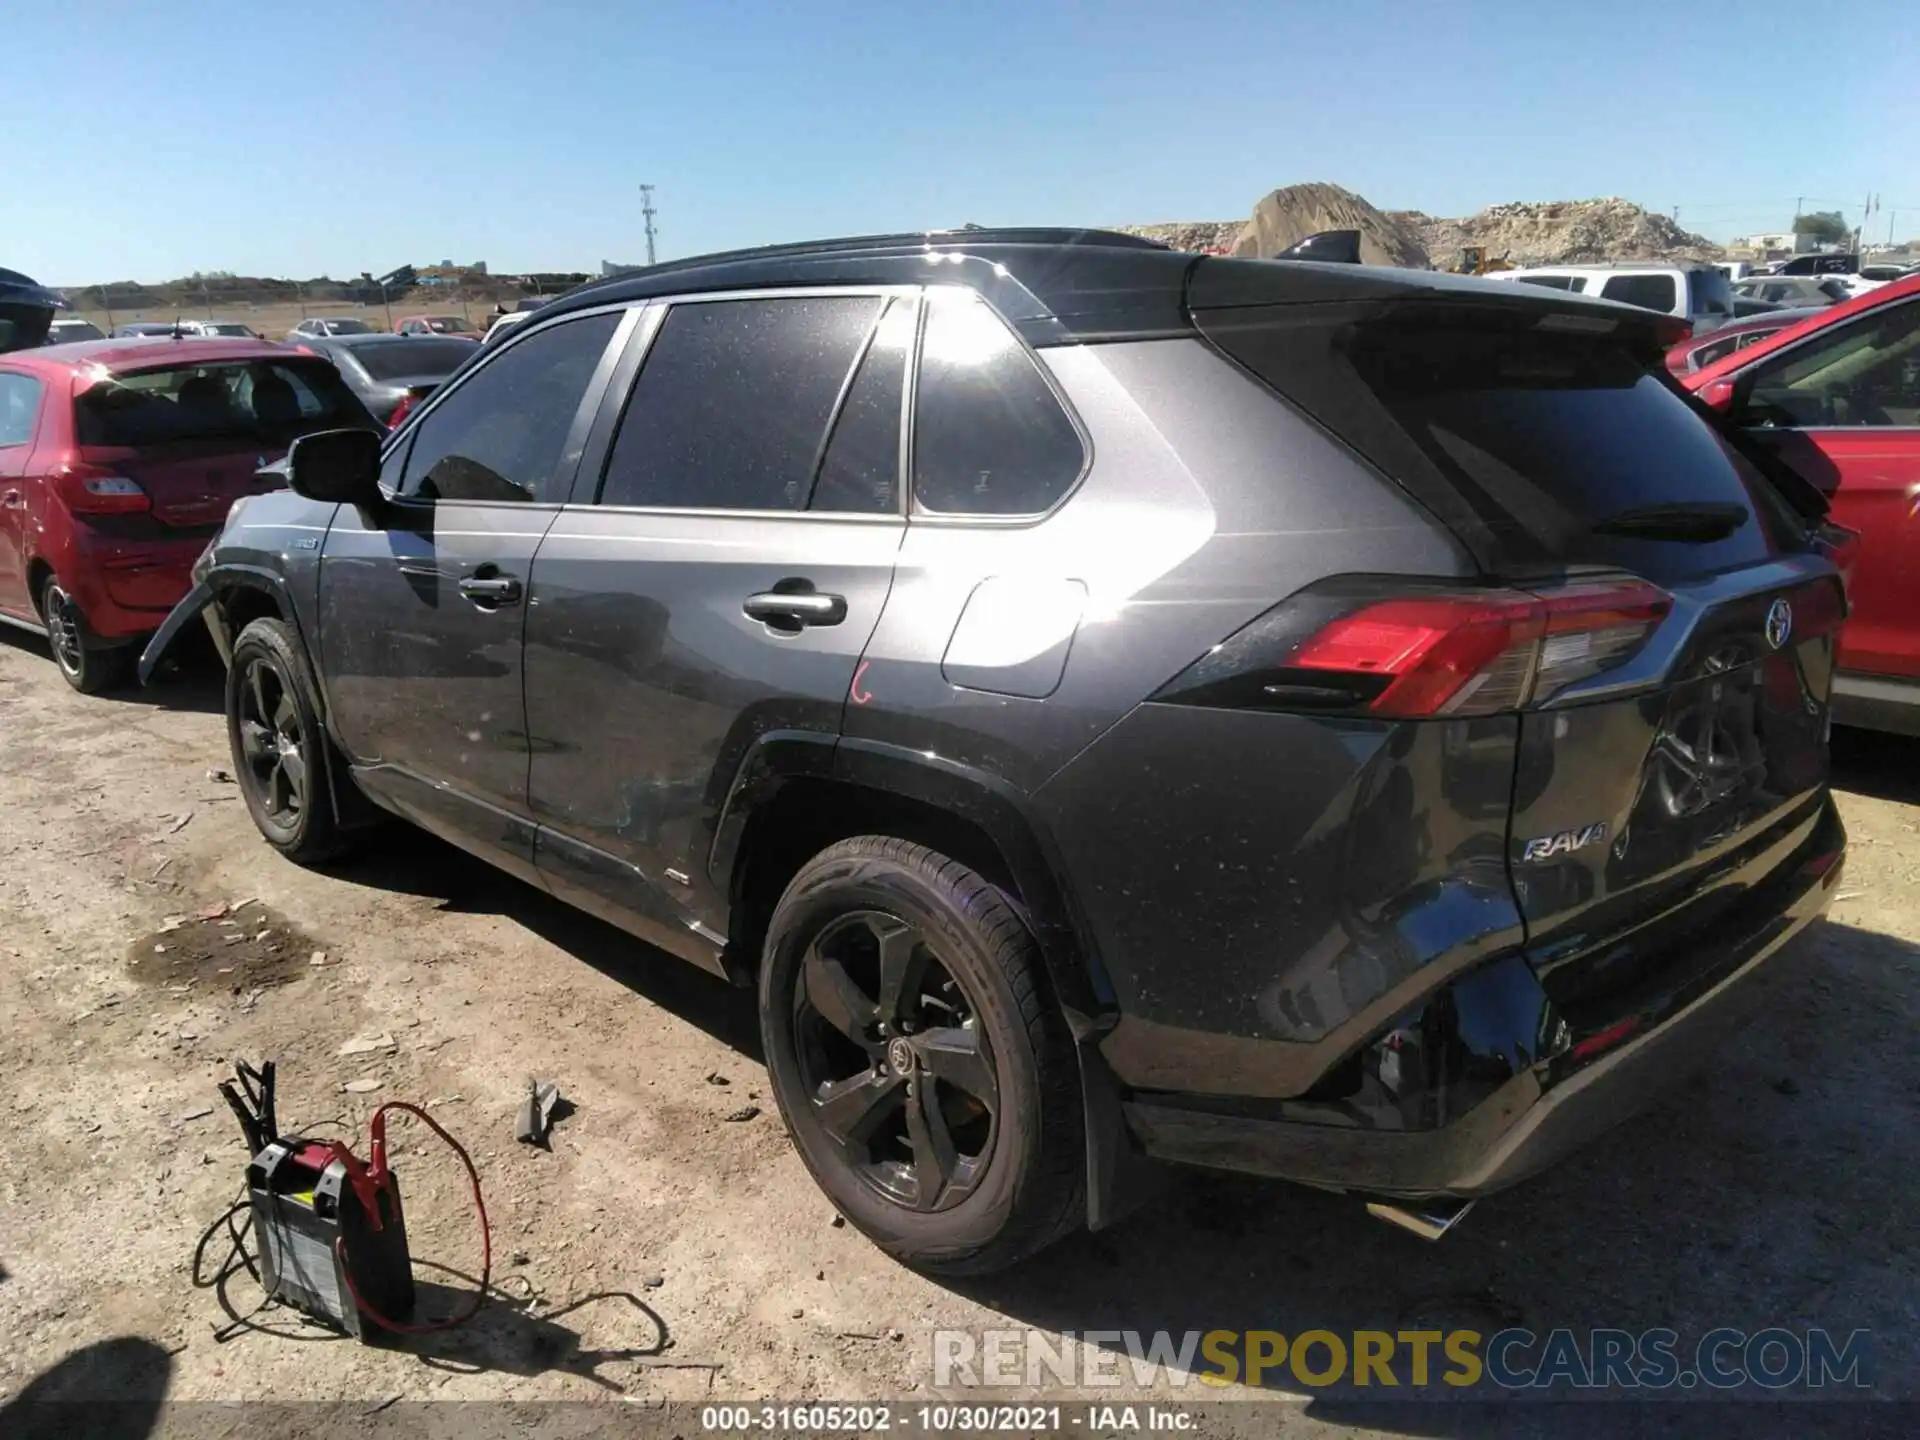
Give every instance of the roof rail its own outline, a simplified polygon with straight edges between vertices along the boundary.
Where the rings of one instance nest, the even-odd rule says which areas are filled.
[[[591,280],[576,289],[584,290],[619,281],[743,261],[960,244],[1025,245],[1081,245],[1107,248],[1164,251],[1172,248],[1159,240],[1109,230],[1056,227],[992,227],[968,225],[959,228],[894,233],[783,243],[696,255],[627,270]]]

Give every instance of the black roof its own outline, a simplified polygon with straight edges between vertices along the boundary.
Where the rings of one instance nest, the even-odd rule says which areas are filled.
[[[690,257],[592,281],[556,298],[537,313],[550,317],[600,305],[705,291],[848,285],[955,283],[975,288],[1034,346],[1193,335],[1192,310],[1286,303],[1346,303],[1408,299],[1446,300],[1606,315],[1627,326],[1648,325],[1659,319],[1650,312],[1558,291],[1436,272],[1311,261],[1234,259],[1177,251],[1153,240],[1107,230],[977,228],[822,240]]]

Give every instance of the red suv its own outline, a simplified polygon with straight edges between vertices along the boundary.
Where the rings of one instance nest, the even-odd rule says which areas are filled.
[[[137,339],[82,342],[0,354],[0,620],[46,634],[62,674],[75,688],[92,694],[127,674],[141,638],[157,628],[190,586],[189,570],[238,498],[272,486],[256,478],[258,469],[283,455],[295,437],[313,430],[375,424],[327,361],[278,345],[245,340]]]
[[[1682,377],[1682,383],[1769,448],[1829,497],[1832,519],[1862,537],[1850,580],[1851,611],[1839,646],[1833,705],[1835,721],[1920,736],[1920,279],[1919,275],[1878,287]]]

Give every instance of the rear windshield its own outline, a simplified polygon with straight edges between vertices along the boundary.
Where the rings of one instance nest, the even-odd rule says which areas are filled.
[[[136,447],[185,441],[284,444],[299,435],[323,429],[374,425],[371,419],[329,364],[313,362],[236,362],[189,365],[110,376],[81,393],[75,400],[76,433],[82,446]]]
[[[352,352],[353,358],[377,382],[415,376],[444,377],[475,353],[476,348],[471,341],[423,337],[355,347]]]
[[[1650,365],[1605,336],[1539,332],[1531,316],[1476,325],[1455,314],[1379,318],[1365,323],[1254,326],[1241,322],[1209,335],[1227,352],[1333,430],[1446,520],[1492,572],[1511,575],[1549,573],[1584,565],[1624,568],[1658,581],[1695,577],[1759,562],[1776,552],[1783,502]],[[1644,519],[1653,507],[1704,506],[1732,519],[1731,531],[1718,539],[1646,539]]]
[[[374,333],[371,325],[362,320],[347,318],[345,319],[330,319],[319,322],[327,333],[335,335],[368,334]]]

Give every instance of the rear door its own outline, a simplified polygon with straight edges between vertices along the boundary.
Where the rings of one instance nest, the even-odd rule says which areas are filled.
[[[1358,322],[1334,318],[1264,343],[1251,327],[1222,334],[1223,347],[1294,396],[1450,524],[1500,591],[1537,597],[1536,639],[1511,722],[1518,728],[1507,867],[1528,931],[1529,957],[1577,1030],[1644,985],[1674,982],[1710,925],[1743,923],[1733,913],[1815,835],[1827,803],[1826,727],[1840,602],[1837,574],[1765,479],[1678,395],[1651,345],[1597,328],[1601,317],[1413,302]],[[1490,687],[1516,679],[1486,671]]]
[[[28,594],[25,552],[28,507],[27,484],[44,391],[43,381],[24,373],[0,368],[0,608],[17,616],[31,616],[34,607]]]
[[[726,920],[725,879],[707,873],[716,822],[735,776],[758,743],[777,733],[828,760],[860,658],[885,603],[905,525],[900,478],[905,379],[919,302],[911,291],[843,291],[688,299],[653,308],[631,361],[640,367],[630,389],[611,392],[574,497],[541,546],[533,568],[526,669],[533,811],[539,821],[539,870],[556,893],[699,963],[715,965]]]
[[[1734,419],[1830,497],[1833,520],[1860,533],[1861,547],[1850,581],[1851,610],[1840,646],[1839,665],[1847,673],[1920,682],[1920,295],[1826,328],[1758,362],[1738,376]]]

